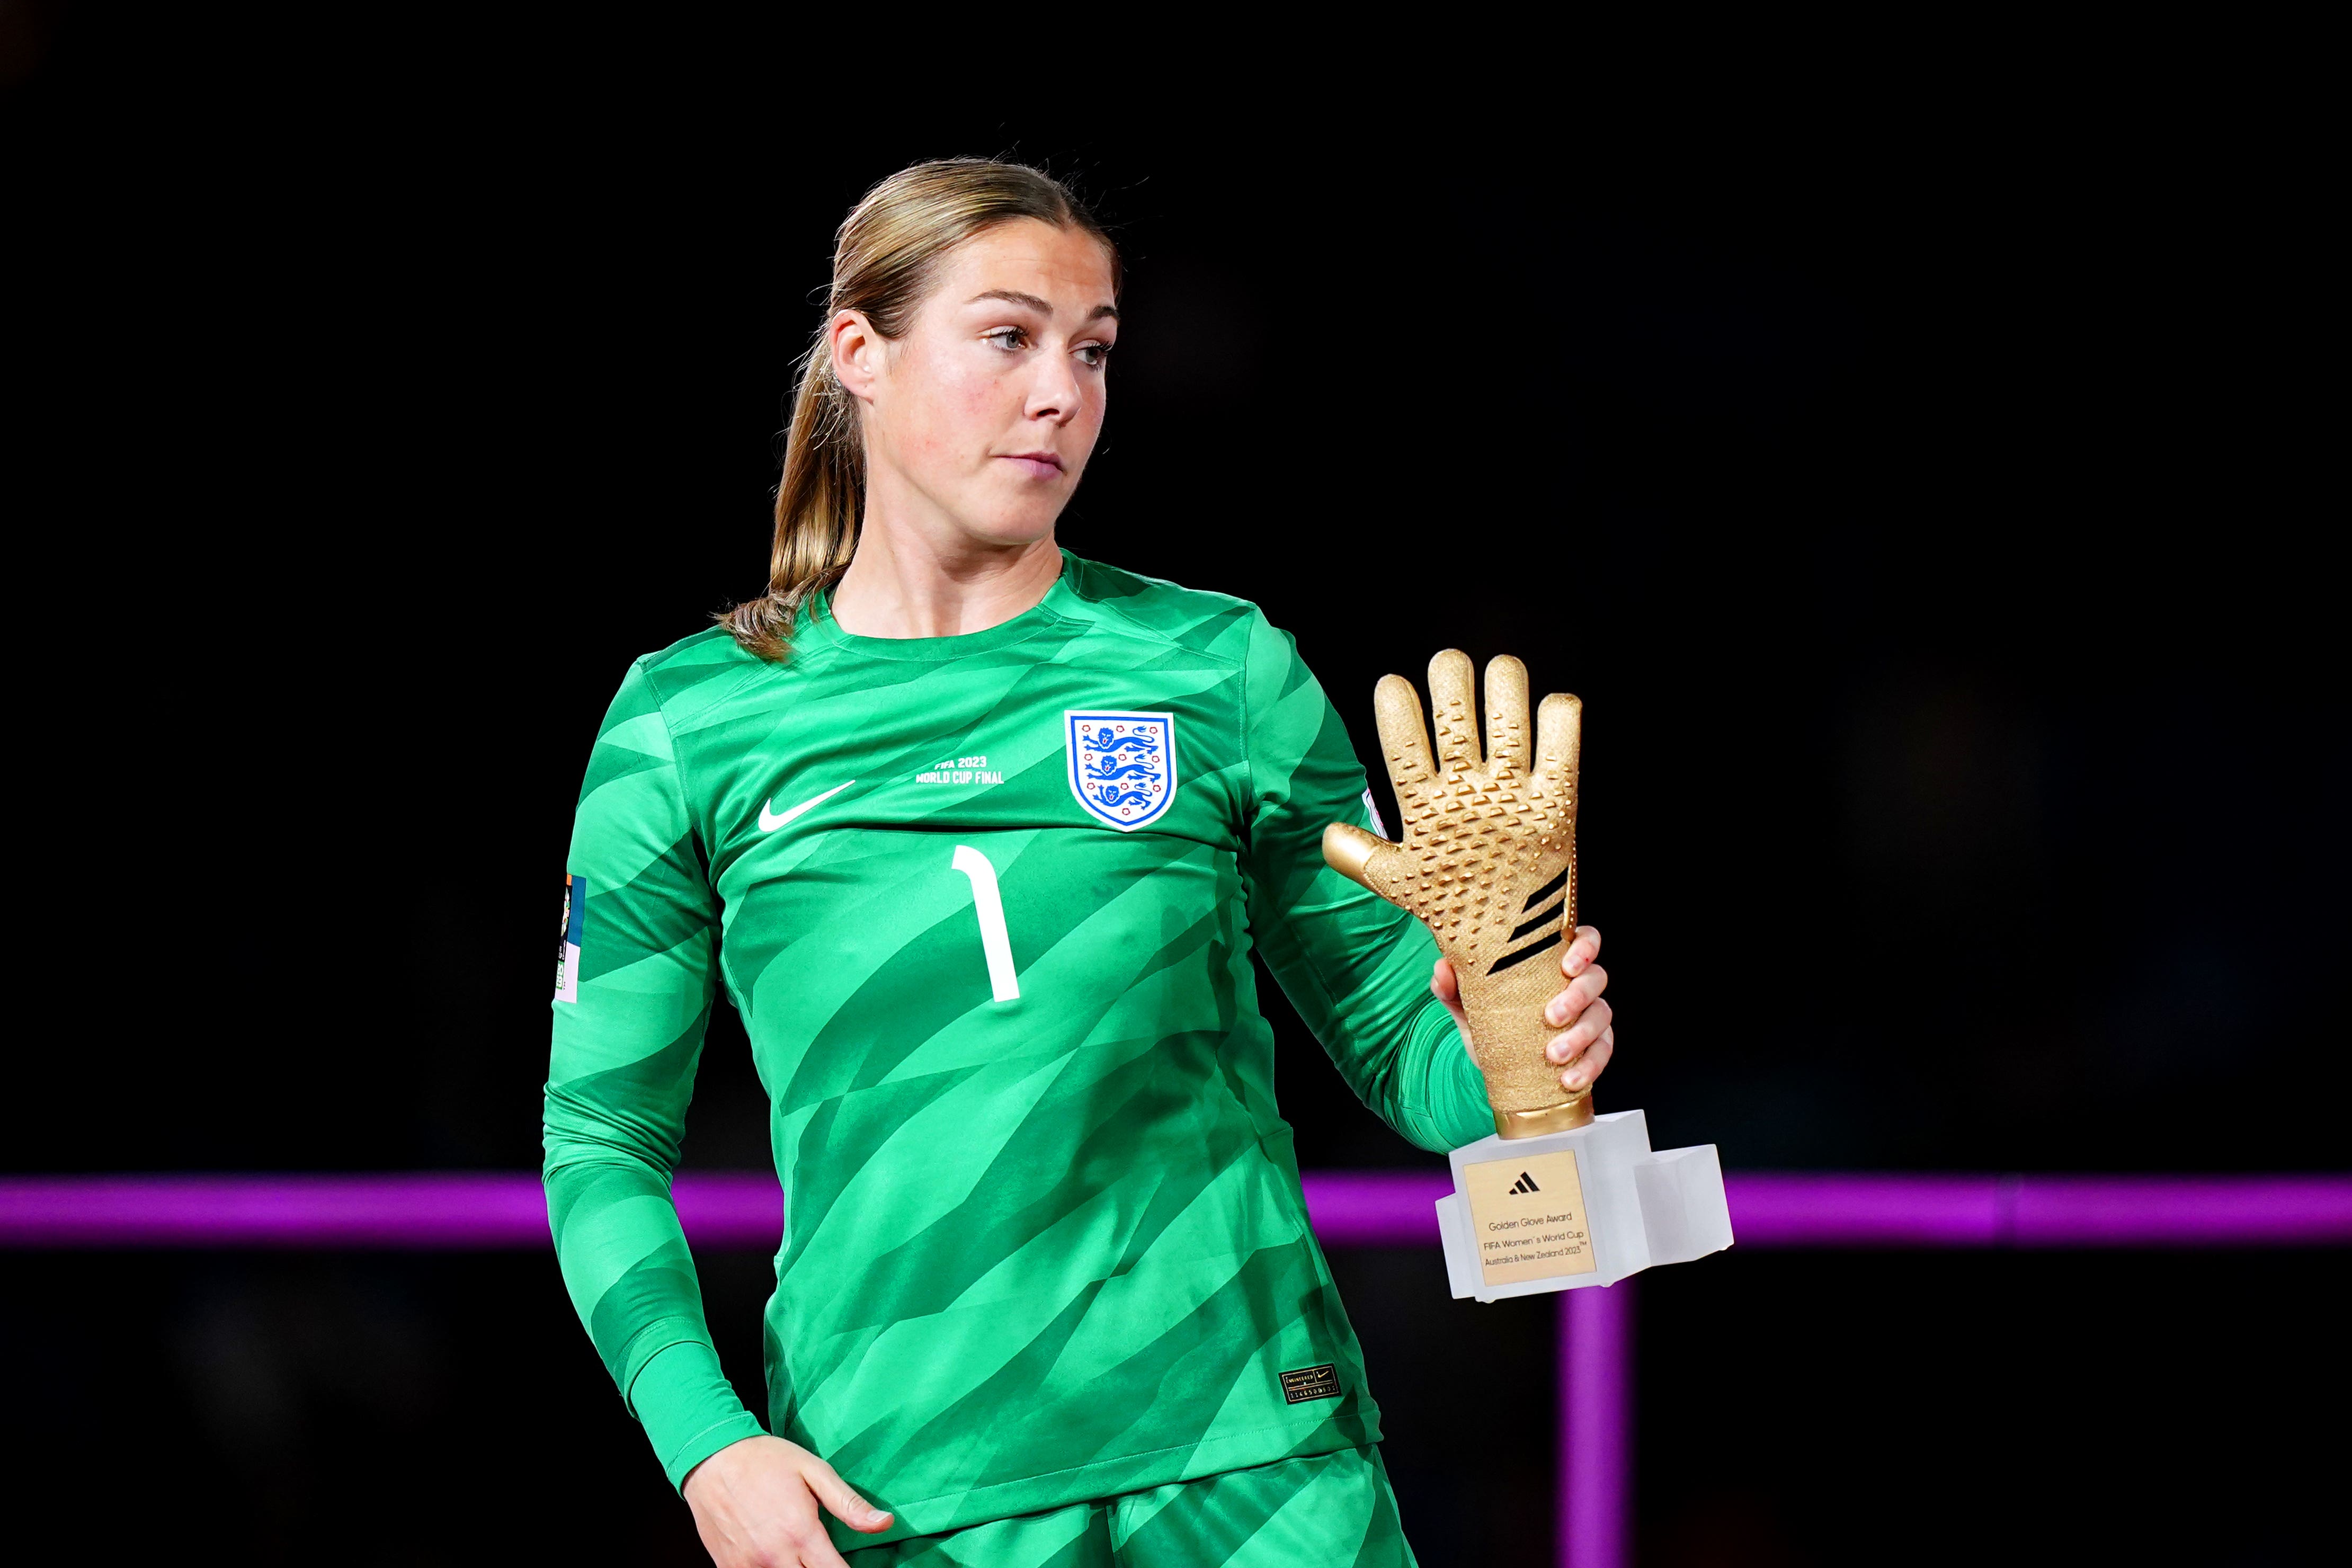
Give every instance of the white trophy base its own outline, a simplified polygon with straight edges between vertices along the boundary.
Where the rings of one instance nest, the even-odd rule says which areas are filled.
[[[1614,1282],[1654,1265],[1688,1261],[1727,1247],[1733,1241],[1719,1162],[1714,1144],[1653,1152],[1642,1110],[1604,1114],[1575,1131],[1507,1141],[1494,1135],[1451,1152],[1455,1192],[1436,1204],[1452,1295],[1481,1301]]]

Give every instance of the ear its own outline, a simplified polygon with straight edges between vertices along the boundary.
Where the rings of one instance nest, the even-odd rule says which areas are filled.
[[[869,402],[883,369],[884,340],[861,311],[845,310],[836,312],[828,324],[826,348],[836,380],[853,397]]]

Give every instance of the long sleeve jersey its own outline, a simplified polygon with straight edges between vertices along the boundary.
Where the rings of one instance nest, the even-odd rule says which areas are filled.
[[[1363,774],[1339,718],[1288,638],[1249,605],[1066,557],[1060,577],[1037,606],[984,633],[886,640],[845,634],[818,599],[782,664],[759,660],[715,628],[635,662],[602,726],[577,807],[545,1110],[545,1182],[562,1273],[582,1320],[674,1484],[710,1452],[764,1429],[721,1375],[669,1188],[707,1021],[719,987],[740,1014],[766,1093],[785,1219],[765,1321],[766,1427],[824,1457],[895,1522],[866,1545],[1378,1439],[1358,1346],[1308,1224],[1248,953],[1255,947],[1358,1096],[1408,1140],[1440,1152],[1492,1131],[1478,1076],[1427,981],[1437,949],[1421,924],[1325,867],[1318,845],[1326,823],[1374,821]]]

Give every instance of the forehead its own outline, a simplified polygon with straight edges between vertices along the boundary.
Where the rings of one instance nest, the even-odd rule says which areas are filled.
[[[1034,219],[1023,218],[997,225],[961,245],[947,258],[937,284],[937,298],[951,308],[960,308],[980,293],[1000,290],[1035,295],[1051,301],[1057,315],[1066,310],[1082,315],[1113,300],[1110,260],[1104,245],[1081,230],[1062,228]]]

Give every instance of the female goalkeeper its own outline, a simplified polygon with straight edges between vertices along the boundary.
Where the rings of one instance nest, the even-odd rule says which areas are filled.
[[[801,374],[779,488],[770,593],[629,670],[598,736],[578,805],[545,1115],[545,1182],[562,1274],[582,1319],[720,1568],[761,1564],[1409,1564],[1356,1342],[1308,1225],[1248,956],[1255,945],[1362,1101],[1416,1145],[1444,1152],[1494,1131],[1479,1077],[1462,1042],[1454,977],[1422,925],[1324,866],[1324,826],[1377,820],[1342,724],[1290,641],[1249,604],[1078,560],[1054,535],[1103,424],[1120,262],[1103,229],[1058,182],[1013,163],[958,159],[910,167],[871,191],[839,230],[827,321]],[[710,1006],[719,987],[740,1012],[766,1090],[787,1219],[766,1321],[765,1425],[722,1377],[668,1186]],[[1568,1091],[1589,1086],[1613,1046],[1596,931],[1563,942],[1551,1055]]]

